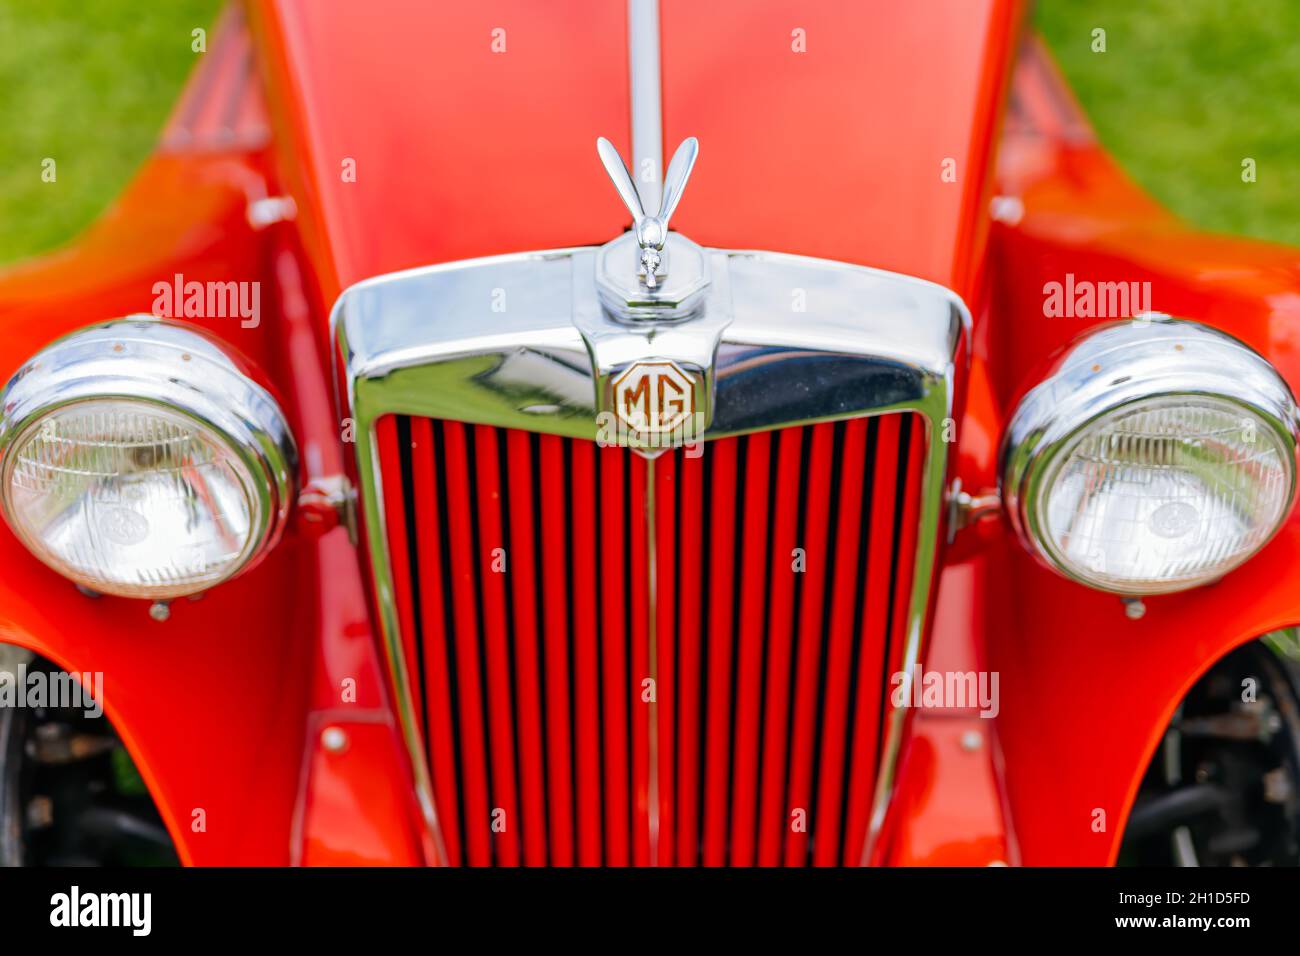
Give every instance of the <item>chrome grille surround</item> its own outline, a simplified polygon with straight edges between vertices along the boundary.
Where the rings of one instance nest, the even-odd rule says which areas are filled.
[[[942,423],[952,415],[957,364],[971,322],[968,310],[956,294],[934,283],[866,267],[772,252],[705,249],[712,277],[707,303],[698,317],[668,322],[619,322],[601,307],[597,292],[597,246],[499,256],[437,265],[366,280],[344,291],[331,313],[345,412],[354,418],[359,492],[382,636],[425,825],[425,854],[431,864],[444,860],[420,720],[416,713],[395,608],[375,426],[383,414],[412,415],[602,441],[600,418],[612,377],[638,361],[669,359],[691,369],[708,422],[704,440],[902,411],[916,411],[926,423],[926,449],[903,665],[910,669],[919,659],[933,577],[948,458]],[[906,711],[890,705],[864,863],[883,823],[894,781]]]

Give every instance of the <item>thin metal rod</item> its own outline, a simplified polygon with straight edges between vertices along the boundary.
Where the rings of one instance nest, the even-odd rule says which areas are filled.
[[[630,80],[632,125],[632,176],[644,209],[651,215],[656,215],[661,206],[663,174],[662,126],[660,82],[659,11],[658,0],[628,0]],[[656,571],[655,468],[653,460],[647,464],[645,496],[648,552],[649,598],[647,606],[650,675],[657,685],[657,659],[656,610],[658,601]],[[650,866],[658,865],[660,835],[658,714],[656,704],[651,707],[649,718],[649,818]]]
[[[660,208],[663,174],[662,123],[660,78],[659,0],[628,0],[629,48],[632,125],[632,174],[645,209],[652,215]]]

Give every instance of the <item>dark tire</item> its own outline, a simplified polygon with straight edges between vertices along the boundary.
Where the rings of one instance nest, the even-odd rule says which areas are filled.
[[[83,701],[70,706],[0,707],[0,866],[73,866],[173,865],[178,862],[174,847],[150,797],[108,718],[87,715]],[[57,675],[58,669],[48,662],[0,644],[0,670],[18,674],[20,663],[30,672],[40,670]]]
[[[1167,866],[1300,866],[1300,645],[1294,632],[1279,632],[1238,648],[1223,657],[1193,687],[1178,708],[1146,774],[1128,820],[1119,862],[1123,864]]]
[[[9,867],[22,866],[24,862],[23,845],[23,812],[21,770],[26,729],[27,713],[18,707],[0,707],[0,866]]]

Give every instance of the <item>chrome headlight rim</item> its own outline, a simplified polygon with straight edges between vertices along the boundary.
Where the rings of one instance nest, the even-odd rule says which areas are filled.
[[[161,586],[149,597],[165,600],[206,591],[251,569],[278,543],[287,523],[297,483],[297,448],[285,417],[273,395],[248,375],[233,351],[206,331],[141,314],[99,323],[73,331],[45,347],[21,367],[0,394],[0,508],[9,527],[34,556],[46,563],[13,513],[11,480],[16,459],[9,450],[20,447],[50,416],[88,402],[121,402],[151,407],[182,418],[217,436],[252,480],[242,482],[254,521],[237,562],[218,578],[189,585]],[[70,578],[64,568],[53,569]]]
[[[1156,314],[1104,325],[1085,333],[1067,348],[1046,376],[1020,400],[1005,429],[1000,456],[1000,491],[1006,515],[1026,548],[1045,565],[1064,577],[1091,588],[1124,596],[1145,596],[1189,590],[1212,582],[1249,561],[1272,540],[1294,507],[1297,484],[1297,449],[1300,430],[1296,401],[1285,381],[1266,359],[1232,336],[1197,322]],[[1289,472],[1285,500],[1274,528],[1257,545],[1211,576],[1195,579],[1123,586],[1093,579],[1075,569],[1055,547],[1043,524],[1040,509],[1044,489],[1077,439],[1106,418],[1147,402],[1172,398],[1210,400],[1226,404],[1260,420],[1278,442]]]

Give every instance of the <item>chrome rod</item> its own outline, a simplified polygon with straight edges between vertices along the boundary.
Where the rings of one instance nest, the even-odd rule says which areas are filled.
[[[632,176],[640,197],[642,209],[659,211],[662,199],[663,161],[660,86],[659,0],[628,0],[630,80],[632,125]],[[657,700],[658,693],[656,615],[657,601],[655,521],[655,473],[652,459],[646,470],[646,508],[649,584],[649,599],[647,609],[649,669]],[[658,703],[650,706],[649,720],[648,817],[651,867],[657,865],[659,856],[659,770]],[[654,269],[651,265],[648,274],[649,285],[654,286]],[[690,171],[688,165],[682,177],[682,186]]]
[[[660,777],[659,702],[658,644],[657,623],[658,595],[656,515],[656,486],[655,459],[650,458],[646,467],[645,516],[647,524],[648,600],[646,609],[647,621],[648,674],[654,690],[653,698],[649,705],[648,728],[648,815],[650,866],[658,866],[661,822],[660,817]]]
[[[659,0],[628,0],[629,51],[632,127],[632,175],[640,195],[643,209],[658,210],[661,204],[663,172],[662,122],[660,76]]]

